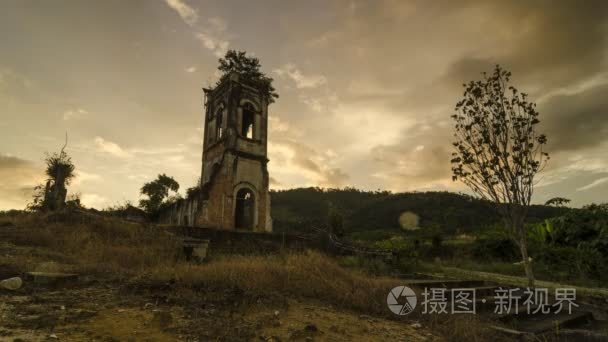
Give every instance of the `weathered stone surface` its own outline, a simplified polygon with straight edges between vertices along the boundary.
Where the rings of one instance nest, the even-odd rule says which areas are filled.
[[[17,290],[22,287],[23,282],[21,278],[19,277],[14,277],[12,278],[11,278],[0,281],[0,288],[1,288],[12,291]]]
[[[225,78],[216,88],[204,90],[207,99],[204,127],[203,155],[200,191],[164,210],[160,216],[160,222],[175,225],[213,227],[223,229],[237,229],[263,232],[272,230],[272,222],[270,215],[269,177],[267,166],[267,148],[268,100],[263,90],[241,79],[235,74]]]
[[[186,257],[189,260],[200,262],[204,261],[207,257],[210,241],[202,239],[183,239],[182,244]]]

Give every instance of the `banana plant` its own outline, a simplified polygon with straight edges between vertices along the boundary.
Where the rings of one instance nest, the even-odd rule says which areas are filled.
[[[540,243],[546,244],[548,241],[551,245],[553,242],[553,235],[554,229],[552,221],[548,219],[545,219],[544,222],[536,224],[529,230],[529,237],[533,240]]]

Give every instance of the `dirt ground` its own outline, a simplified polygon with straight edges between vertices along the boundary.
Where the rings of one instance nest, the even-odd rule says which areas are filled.
[[[164,284],[157,281],[147,281],[144,272],[135,277],[119,273],[83,274],[73,256],[60,253],[58,249],[31,246],[28,239],[16,239],[27,233],[12,224],[0,231],[0,280],[20,275],[24,280],[23,287],[12,291],[0,287],[0,342],[75,341],[333,341],[438,341],[425,327],[412,321],[393,321],[369,316],[308,298],[287,298],[272,292],[254,295],[235,288],[184,287],[172,281]],[[47,272],[80,273],[77,278],[57,284],[43,284],[26,277],[26,271]]]
[[[102,281],[87,279],[56,288],[41,287],[26,283],[24,287],[16,291],[0,290],[0,341],[218,341],[434,341],[438,339],[416,324],[394,321],[362,315],[317,302],[287,299],[276,296],[252,298],[237,290],[185,289],[172,288],[171,284],[158,288],[151,288],[137,284],[120,284],[115,281]]]

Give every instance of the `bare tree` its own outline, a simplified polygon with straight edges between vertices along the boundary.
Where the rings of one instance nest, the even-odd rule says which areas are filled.
[[[533,193],[535,175],[542,170],[550,156],[542,148],[548,142],[545,135],[537,133],[536,128],[539,121],[535,103],[528,101],[528,95],[507,84],[512,74],[497,65],[491,75],[483,74],[483,80],[470,82],[463,85],[464,91],[463,99],[457,103],[455,108],[456,114],[451,115],[455,122],[455,138],[452,164],[453,180],[460,180],[484,199],[495,202],[507,230],[520,249],[525,272],[530,286],[534,286],[534,275],[528,251],[525,221]]]

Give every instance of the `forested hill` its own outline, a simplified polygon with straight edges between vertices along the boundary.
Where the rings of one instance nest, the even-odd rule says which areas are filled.
[[[331,212],[337,212],[343,219],[344,229],[347,234],[360,234],[375,232],[380,234],[400,231],[399,216],[405,212],[415,213],[419,218],[419,227],[438,230],[447,235],[458,233],[470,233],[499,222],[499,217],[489,202],[483,201],[464,194],[445,192],[430,192],[392,193],[385,191],[363,191],[351,188],[341,189],[299,188],[271,192],[273,225],[275,231],[296,231],[306,230],[306,225],[311,222],[326,223]],[[546,218],[560,215],[565,209],[543,206],[533,206],[529,213],[529,222],[537,222]]]

